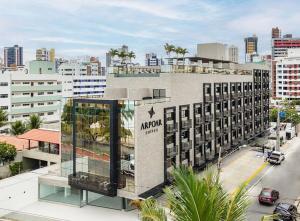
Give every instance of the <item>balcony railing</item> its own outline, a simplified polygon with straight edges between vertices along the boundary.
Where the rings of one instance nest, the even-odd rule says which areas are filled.
[[[191,119],[187,119],[189,120],[183,120],[181,123],[181,129],[188,129],[192,127],[192,123]]]
[[[178,124],[176,123],[174,124],[166,124],[166,129],[167,133],[173,133],[177,132],[178,126]]]
[[[213,100],[213,96],[209,95],[205,95],[205,102],[212,102]]]
[[[219,101],[223,100],[223,95],[221,94],[217,94],[219,95],[215,95],[215,101]]]
[[[195,125],[199,126],[200,125],[204,122],[203,118],[201,117],[196,117],[195,120]]]
[[[192,142],[190,141],[182,141],[181,150],[185,151],[185,152],[190,150],[191,148],[192,150]]]
[[[205,121],[208,121],[209,122],[213,120],[213,114],[209,114],[211,115],[205,115]]]
[[[178,146],[177,145],[173,145],[173,146],[169,148],[167,146],[167,157],[171,158],[175,157],[178,153]]]
[[[205,133],[205,140],[211,140],[213,137],[213,133],[211,132],[209,133]]]
[[[225,100],[229,99],[229,94],[225,93],[223,95],[223,100]]]
[[[223,109],[223,116],[228,116],[229,114],[229,113],[228,109]]]
[[[84,172],[77,172],[75,175],[71,174],[68,177],[68,182],[70,186],[79,189],[87,190],[93,192],[112,197],[117,195],[117,188],[116,184],[113,184],[109,182],[109,178],[97,175]]]
[[[203,144],[204,142],[204,137],[202,136],[198,136],[200,137],[195,137],[195,145],[198,146]]]

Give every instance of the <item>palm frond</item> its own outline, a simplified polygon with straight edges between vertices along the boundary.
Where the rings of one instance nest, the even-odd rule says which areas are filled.
[[[150,199],[147,199],[141,203],[141,213],[140,213],[142,221],[167,221],[167,217],[165,212],[163,208],[161,208],[153,198],[148,198]]]

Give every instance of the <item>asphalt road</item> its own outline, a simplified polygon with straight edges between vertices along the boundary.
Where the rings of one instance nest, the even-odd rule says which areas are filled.
[[[261,174],[257,177],[256,181],[250,189],[249,192],[249,196],[251,200],[251,205],[248,210],[247,219],[249,221],[260,221],[262,216],[268,214],[272,214],[275,206],[267,206],[258,204],[257,196],[260,192],[263,187],[267,187],[277,189],[280,193],[280,198],[277,202],[283,202],[294,203],[296,198],[300,197],[300,138],[298,137],[289,142],[289,147],[286,151],[286,159],[281,165],[277,166],[270,166]]]

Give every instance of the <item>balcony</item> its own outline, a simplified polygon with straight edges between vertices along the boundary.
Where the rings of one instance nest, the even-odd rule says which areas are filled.
[[[173,133],[177,132],[178,126],[178,124],[176,123],[174,124],[166,124],[166,129],[167,133]]]
[[[52,101],[61,101],[61,95],[51,95],[47,96],[33,96],[35,97],[24,96],[16,97],[12,96],[11,98],[11,102],[14,103],[24,103],[35,102]]]
[[[196,117],[195,120],[195,125],[199,126],[200,125],[204,122],[203,118],[201,117]]]
[[[192,142],[188,140],[183,140],[181,143],[181,150],[185,152],[190,150],[191,148],[192,150]]]
[[[229,94],[228,93],[224,93],[223,96],[223,100],[228,100],[229,98]]]
[[[191,119],[187,119],[189,120],[183,120],[181,123],[181,129],[186,129],[186,130],[191,128],[192,127],[192,123]]]
[[[60,106],[61,105],[46,105],[44,106],[31,107],[25,108],[12,108],[10,114],[28,114],[42,112],[50,112],[59,110]]]
[[[223,109],[223,116],[228,116],[229,114],[229,113],[228,109]]]
[[[205,95],[204,99],[205,97],[205,102],[212,102],[213,101],[213,97],[210,95]]]
[[[178,153],[178,146],[176,145],[172,145],[172,147],[168,147],[168,145],[166,149],[167,151],[167,156],[168,158],[172,158],[176,156]]]
[[[11,87],[11,91],[14,92],[28,92],[45,91],[53,91],[62,90],[62,85],[40,85],[28,86],[12,85]]]
[[[221,94],[217,94],[219,95],[215,95],[215,102],[217,102],[223,100],[223,95]]]
[[[77,189],[81,189],[86,190],[97,193],[107,196],[113,197],[117,195],[117,186],[114,184],[110,183],[109,178],[98,175],[88,173],[84,172],[77,172],[75,175],[71,174],[68,177],[68,184],[72,187],[76,188]]]
[[[208,132],[208,134],[206,131],[205,136],[205,140],[208,141],[212,139],[213,137],[213,133],[212,132]]]
[[[223,132],[221,129],[215,131],[215,136],[218,137],[222,136]]]
[[[202,136],[196,136],[195,139],[195,146],[199,146],[203,144],[204,144],[204,137]]]
[[[242,112],[243,110],[242,106],[237,106],[236,110],[237,108],[237,112]]]
[[[243,97],[243,95],[242,91],[238,91],[237,94],[238,97],[241,98]]]
[[[222,113],[220,111],[216,111],[215,114],[216,119],[217,118],[221,118],[222,117]]]
[[[236,114],[237,112],[237,108],[234,106],[231,107],[231,112],[232,114]]]
[[[209,122],[213,121],[213,114],[208,114],[210,115],[205,115],[205,121]]]

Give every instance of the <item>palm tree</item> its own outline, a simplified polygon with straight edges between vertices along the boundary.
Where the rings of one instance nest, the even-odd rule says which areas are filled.
[[[164,48],[166,52],[166,53],[169,57],[170,58],[171,51],[172,52],[176,51],[175,50],[175,46],[167,43],[165,43]]]
[[[27,122],[28,128],[31,129],[36,129],[40,128],[41,124],[42,124],[42,120],[39,115],[34,114],[30,116],[28,121]]]
[[[14,135],[18,135],[22,134],[26,132],[26,125],[21,121],[18,120],[16,121],[15,122],[11,124],[11,134]]]
[[[185,48],[181,48],[180,55],[181,53],[184,59],[185,54],[189,53],[187,49]]]
[[[115,58],[113,57],[118,56],[119,52],[117,49],[115,49],[111,48],[109,52],[112,57],[113,61],[114,59]]]
[[[232,195],[229,194],[224,191],[219,179],[219,175],[215,169],[208,169],[201,178],[195,174],[191,168],[178,168],[173,171],[174,181],[174,190],[169,187],[164,190],[166,194],[172,220],[179,221],[192,221],[196,220],[203,221],[245,221],[245,213],[248,206],[248,199],[246,195],[246,184],[241,185]],[[142,220],[152,221],[157,220],[166,220],[165,215],[157,212],[162,209],[152,198],[150,203],[148,199],[142,204],[141,213]]]
[[[7,123],[7,114],[4,110],[0,109],[0,127],[2,127],[6,125]]]
[[[130,51],[127,55],[130,60],[130,63],[132,63],[132,59],[136,58],[136,56],[134,52],[132,51]]]

